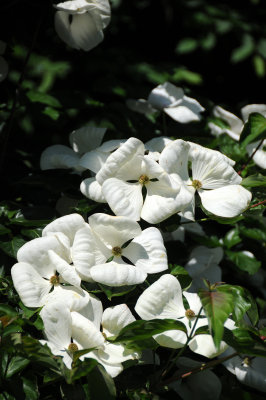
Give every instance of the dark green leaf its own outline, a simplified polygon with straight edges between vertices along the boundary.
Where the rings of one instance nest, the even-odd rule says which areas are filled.
[[[11,378],[12,376],[20,371],[22,371],[28,365],[30,361],[27,359],[23,357],[19,356],[14,356],[8,364],[6,375],[7,378]]]
[[[26,400],[38,400],[39,398],[39,393],[38,389],[37,380],[36,376],[32,373],[33,374],[27,374],[27,376],[22,376],[23,385],[23,389],[26,397]]]
[[[3,235],[11,232],[11,230],[3,225],[1,223],[0,226],[0,235]]]
[[[100,287],[107,297],[109,301],[110,300],[114,297],[117,297],[122,296],[134,290],[136,286],[127,286],[113,287],[101,284],[99,284]]]
[[[239,232],[238,228],[234,228],[228,232],[227,233],[224,238],[223,240],[224,244],[225,245],[227,249],[229,249],[242,241],[241,237],[239,236]]]
[[[56,121],[60,116],[60,115],[59,111],[51,107],[47,106],[42,112],[44,114],[48,116],[52,119]]]
[[[254,227],[255,228],[249,228],[242,226],[240,226],[239,229],[241,236],[244,236],[258,241],[265,242],[266,242],[266,230],[259,229]]]
[[[20,237],[13,237],[10,241],[2,242],[0,242],[0,248],[7,254],[12,257],[16,259],[17,253],[20,247],[22,247],[26,242],[25,240]]]
[[[260,140],[264,138],[265,138],[266,128],[266,118],[261,115],[261,114],[257,113],[253,113],[249,115],[249,119],[245,125],[241,134],[240,139],[244,147],[245,146],[253,141]]]
[[[27,96],[31,102],[35,103],[36,102],[40,103],[53,107],[61,107],[61,105],[59,101],[54,97],[46,93],[43,93],[32,90],[31,90],[27,92]]]
[[[178,278],[178,280],[183,290],[186,290],[190,285],[192,281],[192,279],[187,272],[184,267],[174,264],[175,265],[169,264],[170,273]]]
[[[258,271],[261,265],[260,261],[256,260],[255,256],[249,252],[245,251],[233,252],[229,250],[226,250],[225,252],[228,258],[241,270],[247,272],[252,275]]]
[[[234,299],[234,307],[232,312],[232,316],[235,321],[240,321],[243,317],[246,312],[251,308],[251,302],[249,301],[250,295],[245,289],[239,286],[227,285],[228,284],[217,287],[217,291],[225,293],[229,293],[233,295]]]
[[[257,175],[251,175],[246,178],[243,179],[241,183],[242,186],[247,187],[253,187],[262,186],[266,186],[266,176],[262,175],[263,174],[259,174]],[[265,128],[266,130],[266,125]]]
[[[94,399],[109,400],[116,399],[116,390],[114,382],[110,375],[106,371],[101,365],[99,365],[92,370],[87,379],[88,383],[89,399],[94,400]]]

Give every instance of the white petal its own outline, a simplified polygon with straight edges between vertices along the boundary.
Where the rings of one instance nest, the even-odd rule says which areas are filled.
[[[198,315],[202,306],[202,302],[201,304],[200,297],[195,293],[191,293],[184,291],[183,294],[187,300],[189,305],[189,308],[194,311],[195,314]],[[204,315],[204,311],[202,309],[201,314],[202,315]],[[198,325],[200,322],[202,321],[198,321]],[[207,320],[206,321],[207,323]]]
[[[72,321],[71,328],[72,338],[80,345],[77,347],[85,348],[83,349],[103,346],[104,342],[104,338],[101,332],[96,328],[94,324],[82,315],[76,312],[72,312],[71,315]]]
[[[155,112],[156,112],[156,110],[147,100],[141,99],[136,100],[132,99],[128,99],[126,102],[127,107],[131,110],[143,114],[151,114]]]
[[[203,207],[208,211],[218,216],[229,218],[237,216],[243,212],[248,206],[251,200],[252,194],[246,189],[239,185],[229,185],[213,190],[208,190],[200,191],[199,194],[200,195]]]
[[[182,299],[182,290],[180,285],[178,281],[174,276],[169,274],[165,274],[149,287],[145,290],[139,298],[136,304],[135,309],[138,314],[142,319],[147,320],[158,318],[164,319],[165,318],[176,319],[182,316],[184,316],[185,312]]]
[[[105,181],[102,186],[102,191],[104,196],[110,207],[115,214],[119,216],[123,216],[128,217],[136,221],[140,219],[140,215],[142,206],[143,205],[142,188],[141,184],[137,183],[127,183],[115,178],[110,178]]]
[[[108,128],[103,128],[91,126],[85,126],[81,128],[72,132],[69,137],[70,143],[73,149],[77,153],[82,154],[90,151],[94,149],[100,145],[107,129]]]
[[[176,200],[180,190],[176,188],[167,184],[162,180],[154,182],[149,182],[147,186],[147,193],[143,207],[141,213],[141,218],[148,222],[152,224],[156,224],[166,219],[170,216],[180,211],[180,202]]]
[[[97,182],[95,178],[87,178],[81,182],[80,189],[81,193],[88,198],[91,199],[96,202],[102,203],[106,203],[105,197],[104,196],[102,192],[102,186]]]
[[[170,330],[168,331],[163,332],[165,333],[158,334],[153,336],[156,341],[160,346],[177,349],[182,348],[185,344],[187,340],[187,336],[186,335],[183,331],[175,330]]]
[[[52,222],[45,227],[42,233],[43,236],[47,236],[50,232],[56,233],[57,232],[61,232],[65,234],[69,239],[70,241],[70,245],[72,245],[76,232],[81,228],[85,227],[86,225],[85,221],[84,220],[81,215],[77,214],[70,214],[65,216],[64,216],[57,219]]]
[[[226,123],[227,122],[231,129],[228,131],[232,131],[235,135],[237,135],[239,139],[241,132],[243,128],[243,122],[238,117],[219,106],[215,106],[217,107],[214,107],[213,113],[215,117],[223,119]],[[226,130],[225,128],[224,132]]]
[[[70,265],[53,251],[52,250],[48,250],[48,254],[50,259],[51,264],[54,265],[57,271],[66,283],[69,283],[80,288],[81,280],[75,269],[73,265]]]
[[[73,39],[75,41],[76,47],[74,48],[85,50],[83,51],[88,51],[92,49],[98,45],[102,41],[104,37],[102,30],[99,30],[99,27],[97,25],[96,20],[92,14],[88,13],[78,14],[72,16],[72,21],[70,25],[70,28]]]
[[[107,179],[117,175],[116,174],[120,168],[130,161],[130,160],[138,155],[144,155],[144,145],[138,138],[131,137],[116,150],[112,153],[110,155],[101,169],[96,176],[97,181],[101,184]]]
[[[48,294],[52,287],[51,283],[49,281],[42,278],[33,266],[24,262],[20,262],[11,267],[11,274],[13,281],[14,286],[20,297],[22,301],[26,307],[39,307],[43,305],[45,296]]]
[[[98,235],[100,239],[105,243],[105,245],[112,248],[118,246],[120,247],[129,240],[141,234],[141,229],[138,223],[126,217],[112,216],[106,214],[100,213],[96,213],[89,217],[89,224],[94,233]]]
[[[219,188],[226,185],[236,185],[240,183],[242,179],[232,167],[232,166],[225,162],[221,157],[217,157],[216,154],[204,149],[205,148],[199,149],[198,147],[197,156],[195,155],[196,151],[194,153],[194,158],[192,161],[192,172],[193,180],[198,180],[202,185],[202,189],[214,189]]]
[[[167,145],[172,142],[172,139],[168,138],[170,137],[163,136],[159,136],[161,137],[157,137],[153,138],[145,143],[145,149],[149,150],[151,152],[157,152],[161,153],[165,147]]]
[[[200,335],[193,336],[195,337],[189,342],[189,348],[194,352],[208,358],[213,358],[222,353],[228,348],[228,346],[223,340],[220,344],[220,346],[219,350],[217,350],[214,344],[212,336],[207,334],[200,334]]]
[[[173,105],[164,109],[165,112],[172,118],[177,121],[181,123],[188,123],[194,121],[200,121],[201,117],[200,113],[205,110],[200,104],[198,101],[192,98],[185,96],[184,96],[181,103],[180,102],[177,106]]]
[[[17,254],[17,258],[19,262],[24,262],[32,265],[37,272],[43,277],[49,279],[55,272],[55,267],[51,264],[50,259],[48,255],[48,250],[54,250],[57,254],[62,255],[64,254],[63,248],[57,238],[53,236],[43,237],[34,239],[29,242],[25,243],[19,250]]]
[[[241,109],[242,119],[243,117],[244,122],[246,122],[247,121],[250,114],[253,113],[258,113],[266,117],[266,104],[249,104],[251,105],[247,105]]]
[[[188,174],[188,154],[190,147],[188,143],[180,139],[178,139],[168,144],[162,152],[159,161],[160,164],[165,171],[170,174],[173,173],[178,174],[185,181],[187,181],[189,177]]]
[[[66,349],[71,342],[71,314],[69,309],[64,306],[64,303],[61,302],[55,303],[56,302],[45,305],[41,310],[40,315],[43,321],[44,325],[44,332],[48,340],[49,341],[60,350]]]
[[[54,6],[56,9],[64,11],[69,12],[73,15],[76,11],[78,13],[85,12],[88,10],[89,6],[89,2],[86,0],[70,0],[72,1],[67,1],[54,5]]]
[[[124,362],[131,359],[135,359],[139,358],[139,354],[130,350],[125,348],[123,345],[119,344],[112,344],[107,342],[104,347],[103,349],[99,349],[98,351],[98,355],[100,358],[102,362],[107,363],[110,365],[117,364]]]
[[[183,98],[184,94],[182,88],[174,86],[174,85],[168,82],[164,82],[166,83],[159,85],[151,91],[151,92],[148,98],[148,102],[154,107],[160,110],[164,109],[165,107],[169,107],[171,104],[181,102]]]
[[[104,312],[102,318],[102,323],[103,331],[106,335],[107,337],[109,336],[113,336],[118,335],[122,328],[123,328],[131,323],[135,321],[135,319],[130,310],[127,306],[126,304],[121,304],[116,306],[107,308]]]
[[[64,303],[64,306],[71,311],[77,311],[81,313],[86,309],[90,307],[91,297],[88,293],[80,288],[75,287],[71,286],[65,286],[59,285],[54,287],[54,290],[47,295],[44,300],[45,305],[53,303]]]
[[[249,366],[244,365],[240,365],[235,368],[235,372],[237,379],[241,382],[262,392],[266,392],[266,378],[265,374],[266,366],[266,361],[264,358],[256,357],[250,361],[251,362]]]
[[[97,149],[98,151],[106,153],[110,153],[117,149],[118,148],[124,143],[128,140],[126,139],[112,139],[114,140],[109,140],[105,142],[99,147]]]
[[[135,266],[148,273],[157,273],[168,269],[168,265],[166,251],[160,231],[156,227],[151,227],[146,229],[129,244],[123,251],[123,255],[133,262]]]
[[[42,152],[40,160],[40,167],[42,170],[55,169],[66,169],[71,168],[80,171],[84,169],[79,167],[79,160],[80,158],[73,150],[66,146],[62,145],[54,145],[47,148]]]
[[[97,149],[86,153],[81,157],[80,162],[79,164],[84,168],[88,169],[96,173],[100,170],[109,156],[109,154],[107,153],[101,152]]]
[[[210,156],[214,157],[221,159],[230,165],[233,166],[235,165],[235,161],[231,159],[222,153],[216,150],[214,150],[207,148],[195,143],[187,141],[189,142],[186,143],[188,143],[190,147],[189,152],[189,161],[193,161],[192,162],[198,158],[198,154],[200,154],[203,152],[209,152]]]
[[[95,257],[94,253],[95,247],[94,239],[89,226],[88,225],[78,230],[75,236],[72,249],[72,258],[74,266],[76,270],[81,276],[82,280],[91,281],[90,272],[90,267],[95,264]]]
[[[266,169],[266,153],[265,148],[266,144],[266,140],[264,140],[259,148],[256,152],[253,157],[253,161],[260,167],[264,169]],[[252,155],[257,148],[260,142],[261,141],[258,141],[251,143],[245,147],[250,157]]]
[[[57,11],[55,14],[54,20],[55,30],[58,35],[62,41],[63,41],[71,47],[74,48],[78,48],[72,35],[70,28],[70,24],[69,15],[67,12],[63,11]]]
[[[117,287],[127,285],[133,285],[141,283],[147,278],[147,274],[139,269],[132,265],[126,264],[119,264],[114,262],[110,262],[102,265],[97,265],[91,268],[91,276],[95,281],[109,286],[113,286]]]

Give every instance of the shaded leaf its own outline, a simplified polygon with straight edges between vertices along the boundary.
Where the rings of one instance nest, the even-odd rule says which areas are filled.
[[[240,141],[242,142],[243,146],[245,146],[251,142],[265,138],[266,130],[266,118],[261,115],[262,114],[256,113],[251,113],[248,120],[244,126],[243,130],[240,137]]]
[[[256,259],[254,255],[246,251],[232,252],[234,251],[226,250],[225,252],[228,258],[241,270],[247,272],[252,275],[258,271],[261,265],[261,262],[257,260]]]

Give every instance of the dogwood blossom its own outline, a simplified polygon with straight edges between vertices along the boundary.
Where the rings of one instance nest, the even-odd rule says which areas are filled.
[[[159,319],[167,319],[165,318],[175,319],[183,323],[187,329],[187,334],[180,330],[171,330],[158,334],[154,335],[154,339],[162,346],[176,349],[183,347],[186,343],[189,336],[192,331],[194,323],[196,323],[196,329],[200,327],[208,325],[208,321],[203,311],[199,296],[195,293],[189,293],[184,291],[183,293],[189,305],[189,309],[185,309],[182,298],[182,290],[178,280],[173,275],[165,274],[143,292],[140,296],[136,304],[135,309],[139,316],[144,320]],[[207,334],[202,334],[196,335],[192,334],[192,336],[188,343],[189,348],[194,352],[209,358],[214,357],[223,352],[228,346],[222,340],[219,351],[216,349],[211,335]]]
[[[206,210],[220,217],[232,218],[238,215],[246,209],[251,199],[251,193],[245,189],[240,185],[242,178],[236,173],[232,167],[232,161],[217,151],[214,151],[189,142],[189,146],[184,146],[184,140],[178,139],[165,147],[160,156],[160,164],[168,174],[171,174],[181,178],[185,186],[185,190],[190,192],[191,200],[189,205],[182,215],[189,219],[194,219],[195,205],[194,194],[198,192],[203,206]],[[191,164],[191,179],[189,176],[189,161]]]
[[[64,364],[69,368],[71,368],[74,353],[78,350],[88,349],[88,352],[80,357],[81,361],[85,358],[93,358],[103,365],[107,372],[113,377],[117,376],[123,369],[122,362],[139,357],[139,353],[133,352],[127,349],[123,345],[110,343],[105,339],[109,336],[117,335],[122,328],[135,320],[128,307],[124,304],[108,308],[102,314],[102,310],[97,309],[97,321],[101,321],[102,327],[102,331],[100,331],[100,324],[95,322],[75,311],[71,311],[63,302],[58,301],[49,303],[42,309],[40,314],[44,323],[44,332],[48,341],[42,341],[43,344],[47,344],[54,355],[62,356]]]
[[[106,161],[96,175],[95,181],[84,181],[81,185],[81,190],[88,197],[96,201],[102,196],[116,215],[121,215],[129,217],[135,220],[142,218],[150,223],[157,223],[167,218],[171,215],[185,208],[189,203],[192,197],[188,189],[181,192],[181,181],[178,177],[172,178],[160,165],[160,157],[158,163],[151,157],[145,154],[145,148],[143,143],[139,140],[135,138],[130,138],[108,157]],[[147,192],[144,200],[142,193],[144,186]]]
[[[108,0],[73,0],[71,1],[67,1],[54,5],[58,11],[55,14],[55,29],[59,37],[71,47],[80,50],[89,51],[99,44],[104,39],[103,29],[106,28],[110,21],[110,13],[111,15],[110,5]]]
[[[185,95],[183,89],[168,82],[164,82],[166,83],[159,85],[151,91],[147,101],[143,99],[135,100],[128,100],[127,104],[130,109],[145,114],[155,113],[158,110],[163,111],[173,119],[181,123],[186,123],[194,121],[199,121],[201,117],[200,113],[205,110],[199,103],[198,101]]]

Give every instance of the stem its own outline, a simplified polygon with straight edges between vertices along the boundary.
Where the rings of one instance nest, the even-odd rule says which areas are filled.
[[[189,223],[193,223],[204,222],[210,220],[210,218],[203,218],[198,220],[192,221],[192,220],[181,222],[180,225],[188,224]]]
[[[263,143],[264,139],[262,139],[259,143],[258,145],[248,159],[246,163],[247,164],[244,164],[238,172],[238,173],[240,176],[243,171],[247,166],[252,159],[255,154]]]
[[[192,375],[202,371],[213,367],[222,363],[223,362],[228,360],[240,354],[237,352],[234,353],[228,356],[223,357],[217,360],[211,361],[206,364],[203,364],[199,367],[197,367],[186,373],[182,374],[180,374],[171,378],[170,378],[162,383],[162,386],[173,382],[177,380],[186,378]]]
[[[249,208],[249,209],[260,205],[265,203],[266,201],[266,200],[264,200],[260,202],[255,204],[256,205],[251,205]]]

